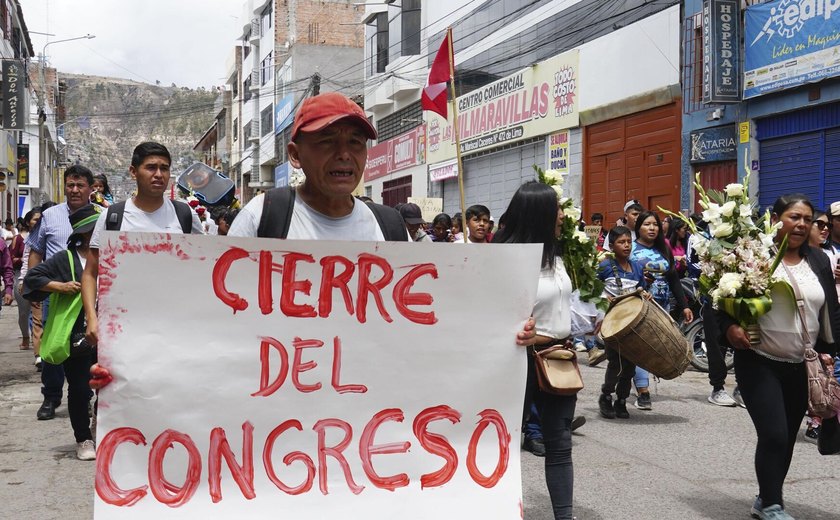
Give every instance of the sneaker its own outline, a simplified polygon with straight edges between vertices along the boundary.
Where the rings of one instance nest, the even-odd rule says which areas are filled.
[[[533,438],[529,439],[525,439],[521,448],[529,452],[538,457],[545,457],[545,447],[542,439],[536,439]]]
[[[808,426],[804,434],[806,439],[807,440],[816,444],[819,436],[820,426]]]
[[[644,410],[652,410],[652,404],[650,394],[649,392],[643,392],[639,393],[636,401],[634,405],[637,409]]]
[[[614,404],[615,416],[620,419],[629,419],[630,416],[627,410],[626,403],[626,399],[617,399]]]
[[[571,424],[571,431],[573,432],[582,426],[586,423],[586,418],[583,416],[575,416],[572,421]]]
[[[612,401],[612,395],[602,394],[601,395],[598,402],[601,416],[607,419],[614,419],[616,416]]]
[[[584,342],[577,341],[574,345],[576,351],[579,352],[586,352],[587,348]]]
[[[588,358],[588,366],[595,366],[597,365],[606,359],[606,351],[603,349],[598,347],[594,347],[589,351]]]
[[[733,398],[729,396],[725,389],[721,389],[719,390],[713,390],[711,394],[708,398],[709,402],[716,405],[726,407],[733,407],[738,406],[736,402]]]
[[[776,504],[762,509],[760,518],[764,520],[794,520],[793,517],[786,513],[780,505]]]
[[[751,508],[750,515],[752,518],[760,520],[762,517],[762,501],[760,497],[756,495],[754,503]]]
[[[746,408],[746,406],[741,395],[740,391],[738,387],[736,387],[733,393],[732,398],[736,403],[739,407]]]
[[[93,440],[86,440],[77,444],[76,451],[76,455],[79,460],[96,460],[95,444]]]

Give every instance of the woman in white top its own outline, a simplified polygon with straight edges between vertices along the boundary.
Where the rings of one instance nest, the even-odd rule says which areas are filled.
[[[543,243],[542,265],[533,316],[536,323],[536,349],[564,342],[571,332],[570,295],[572,291],[571,283],[559,254],[560,250],[558,242],[564,215],[559,206],[556,192],[549,186],[535,182],[528,182],[520,187],[513,196],[505,214],[506,224],[494,237],[493,243]],[[556,520],[572,518],[573,473],[572,460],[571,423],[575,412],[576,395],[561,396],[540,392],[537,386],[534,363],[529,348],[526,399],[531,395],[536,404],[542,424],[543,440],[546,448],[545,465],[546,481]]]
[[[804,355],[806,339],[794,300],[788,291],[780,289],[772,292],[772,309],[759,319],[761,344],[752,348],[744,330],[724,313],[718,313],[721,330],[735,349],[735,372],[740,391],[757,433],[755,466],[760,491],[751,511],[755,518],[786,520],[793,518],[784,509],[782,487],[790,465],[797,434],[808,405],[808,391]],[[813,206],[806,196],[797,194],[780,197],[773,206],[772,220],[783,225],[776,238],[777,242],[788,236],[788,248],[776,274],[795,282],[803,299],[810,346],[819,352],[833,356],[836,350],[835,340],[840,332],[840,311],[831,267],[827,256],[808,244],[814,213]]]

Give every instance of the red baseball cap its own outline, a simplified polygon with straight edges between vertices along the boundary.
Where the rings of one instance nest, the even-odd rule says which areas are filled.
[[[329,92],[305,99],[296,114],[290,139],[294,140],[300,132],[317,132],[341,120],[347,120],[358,124],[365,132],[368,138],[373,139],[377,137],[376,131],[367,118],[363,110],[354,102],[342,94],[335,92]]]

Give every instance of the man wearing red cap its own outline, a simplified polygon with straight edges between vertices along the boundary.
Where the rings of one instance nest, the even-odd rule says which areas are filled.
[[[360,107],[345,96],[332,92],[305,99],[296,115],[288,148],[289,161],[293,167],[302,169],[305,176],[305,182],[296,188],[275,188],[255,197],[244,207],[231,226],[228,236],[264,237],[297,239],[358,240],[408,240],[401,216],[393,208],[359,202],[353,194],[363,174],[367,156],[367,140],[376,138],[376,132]]]

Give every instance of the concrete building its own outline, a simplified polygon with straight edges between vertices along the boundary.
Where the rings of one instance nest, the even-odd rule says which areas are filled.
[[[751,187],[762,209],[769,207],[780,195],[797,192],[806,194],[816,207],[824,209],[840,198],[840,70],[835,57],[840,50],[836,35],[840,29],[840,12],[829,3],[792,0],[758,1],[712,0],[706,12],[701,0],[685,0],[683,38],[683,77],[684,105],[683,128],[683,206],[695,208],[694,191],[687,189],[696,172],[700,172],[704,186],[719,188],[743,178],[749,170],[752,175]],[[732,83],[724,82],[730,70],[735,73]]]
[[[362,100],[362,88],[363,30],[360,24],[363,8],[350,0],[337,0],[325,2],[319,0],[261,1],[250,0],[244,4],[239,26],[238,45],[233,64],[228,69],[233,111],[238,113],[231,118],[231,170],[237,173],[241,201],[247,202],[257,191],[288,183],[291,172],[286,155],[286,146],[295,109],[303,98],[321,91],[338,90]]]
[[[567,194],[583,203],[584,213],[601,212],[614,221],[621,213],[625,201],[633,197],[650,207],[657,205],[678,209],[680,200],[680,2],[670,1],[651,3],[640,0],[600,1],[595,0],[414,2],[406,0],[366,8],[366,108],[373,114],[382,140],[420,119],[425,120],[425,168],[390,172],[377,179],[366,179],[365,189],[375,200],[393,204],[408,196],[439,199],[443,211],[452,214],[460,210],[452,114],[447,121],[433,113],[420,111],[420,90],[448,26],[453,26],[457,99],[467,205],[485,203],[498,218],[521,182],[536,178],[534,166],[562,171]],[[411,39],[419,33],[419,43]]]
[[[56,164],[54,158],[55,146],[39,146],[39,136],[43,128],[47,142],[51,143],[55,135],[54,109],[56,105],[57,89],[44,93],[44,98],[51,101],[43,112],[38,110],[37,88],[32,81],[34,73],[31,63],[34,52],[20,5],[16,0],[0,4],[0,57],[3,61],[3,91],[2,122],[0,132],[0,218],[15,220],[31,207],[52,194],[50,188],[52,172]],[[54,69],[50,77],[55,80]]]

